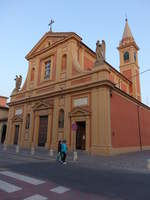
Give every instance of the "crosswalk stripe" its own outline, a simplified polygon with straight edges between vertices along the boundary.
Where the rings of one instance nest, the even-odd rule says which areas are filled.
[[[19,187],[14,185],[1,180],[0,181],[0,189],[8,193],[10,193],[18,191],[22,189],[22,188]]]
[[[24,199],[25,200],[47,200],[48,198],[37,194],[35,195],[34,195]]]
[[[34,185],[37,185],[45,183],[45,181],[40,180],[26,176],[16,173],[9,171],[1,171],[0,174],[5,175],[9,177],[14,178],[21,181]]]
[[[50,191],[60,194],[62,194],[68,191],[70,191],[70,189],[63,186],[60,186],[56,187],[50,190]]]

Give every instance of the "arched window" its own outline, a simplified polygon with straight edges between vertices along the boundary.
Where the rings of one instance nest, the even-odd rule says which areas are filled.
[[[129,61],[129,52],[125,52],[124,55],[124,61]]]
[[[64,128],[64,110],[62,108],[59,112],[59,116],[58,127],[60,128]]]
[[[31,73],[31,81],[33,81],[34,80],[34,76],[35,68],[32,68]]]
[[[65,71],[67,66],[67,55],[65,53],[62,57],[61,70],[61,71]]]
[[[26,117],[26,129],[29,129],[30,125],[30,114],[28,113]]]

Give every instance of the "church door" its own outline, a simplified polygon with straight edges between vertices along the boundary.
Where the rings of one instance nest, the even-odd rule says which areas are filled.
[[[77,124],[76,139],[76,149],[85,150],[85,146],[86,136],[85,131],[86,133],[85,128],[86,122],[84,121],[80,121],[82,122],[76,122]]]
[[[48,120],[48,116],[40,116],[40,120],[39,131],[38,146],[45,146],[45,145],[47,138],[47,132]]]
[[[15,131],[14,140],[14,144],[17,145],[18,144],[19,130],[19,125],[15,125]]]

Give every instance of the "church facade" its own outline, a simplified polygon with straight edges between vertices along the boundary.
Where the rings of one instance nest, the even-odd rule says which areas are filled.
[[[141,102],[140,82],[138,60],[138,52],[139,48],[136,43],[126,20],[125,28],[122,39],[119,44],[118,49],[120,56],[120,73],[105,60],[105,42],[97,42],[96,53],[83,43],[81,37],[75,33],[71,32],[47,32],[26,56],[29,63],[27,76],[22,88],[20,88],[22,77],[16,76],[16,86],[11,95],[11,99],[9,104],[8,127],[5,141],[5,145],[17,145],[21,148],[28,148],[35,149],[39,146],[51,150],[57,150],[58,141],[61,139],[66,139],[69,151],[76,149],[84,150],[93,154],[104,155],[108,155],[146,149],[150,149],[150,125],[149,121],[150,117],[150,108]]]

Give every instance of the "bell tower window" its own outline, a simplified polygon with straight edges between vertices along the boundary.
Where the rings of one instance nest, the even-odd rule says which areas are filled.
[[[125,52],[124,55],[124,59],[125,63],[127,61],[129,61],[129,52]]]

